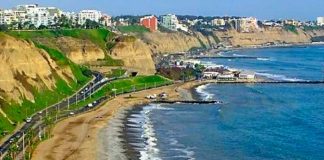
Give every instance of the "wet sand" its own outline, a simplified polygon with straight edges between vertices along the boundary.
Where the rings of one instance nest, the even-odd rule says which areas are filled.
[[[124,159],[126,158],[123,152],[123,148],[119,142],[118,134],[120,131],[120,125],[123,125],[122,120],[125,110],[131,108],[132,106],[148,104],[150,101],[144,97],[150,94],[158,94],[165,91],[169,96],[170,100],[188,99],[193,97],[189,93],[189,89],[202,82],[189,82],[184,84],[179,84],[133,93],[132,94],[132,98],[128,98],[130,94],[119,96],[112,100],[104,103],[101,107],[94,111],[64,120],[55,125],[52,131],[52,138],[39,144],[33,154],[32,159],[35,160],[75,160],[104,159]],[[102,134],[105,130],[111,132],[108,137],[104,134]],[[104,139],[107,141],[102,141]],[[113,146],[115,147],[108,147]]]

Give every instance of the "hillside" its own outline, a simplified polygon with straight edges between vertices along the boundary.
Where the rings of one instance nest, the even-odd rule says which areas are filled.
[[[113,58],[123,60],[125,68],[133,72],[137,72],[142,75],[148,75],[156,73],[155,65],[152,56],[152,52],[148,46],[140,40],[132,36],[127,36],[129,37],[122,37],[116,44],[111,51],[110,54]]]
[[[0,33],[0,97],[0,133],[14,129],[14,123],[21,122],[22,120],[36,111],[40,110],[46,106],[46,104],[53,104],[59,99],[73,93],[73,91],[86,83],[90,79],[83,74],[83,69],[70,61],[64,55],[57,51],[40,45],[35,45],[31,42],[15,38],[2,33]]]
[[[220,38],[221,42],[229,45],[236,46],[243,46],[260,45],[270,43],[278,44],[279,43],[295,44],[304,43],[310,43],[311,41],[311,35],[307,33],[300,29],[297,29],[295,32],[291,31],[280,28],[274,27],[270,27],[272,28],[264,28],[264,29],[249,33],[243,33],[232,30],[220,32],[215,32],[214,34],[218,37]]]

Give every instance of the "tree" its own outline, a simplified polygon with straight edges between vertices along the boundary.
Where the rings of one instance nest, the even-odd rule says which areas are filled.
[[[1,24],[0,27],[0,32],[8,31],[8,26],[5,24]]]
[[[27,21],[23,23],[23,29],[29,29],[29,28],[31,24],[31,22],[29,21]]]
[[[43,25],[41,25],[37,28],[40,30],[47,29],[47,27],[46,26],[42,24]]]
[[[99,26],[101,25],[97,22],[87,19],[84,25],[82,26],[87,29],[93,29],[101,27]]]
[[[35,30],[36,28],[37,27],[33,24],[30,24],[29,27],[30,30]]]

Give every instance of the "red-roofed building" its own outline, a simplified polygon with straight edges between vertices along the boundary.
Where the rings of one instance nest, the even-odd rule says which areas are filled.
[[[151,15],[153,16],[147,16],[140,19],[140,24],[145,27],[149,29],[150,29],[151,32],[154,32],[158,30],[158,20],[155,16]]]

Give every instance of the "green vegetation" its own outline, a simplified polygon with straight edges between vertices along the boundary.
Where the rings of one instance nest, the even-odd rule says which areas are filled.
[[[92,76],[90,75],[85,75],[85,74],[87,71],[87,69],[83,67],[77,65],[71,61],[62,53],[57,50],[49,48],[49,47],[40,44],[36,44],[37,47],[45,50],[56,63],[61,66],[69,66],[71,69],[73,73],[73,74],[77,80],[77,82],[78,84],[83,85],[89,80],[89,76]]]
[[[106,76],[110,78],[123,76],[126,72],[126,70],[121,68],[117,68],[119,69],[112,69],[111,73],[106,75]]]
[[[45,30],[25,31],[11,31],[7,33],[10,35],[18,38],[34,40],[37,38],[55,38],[65,36],[81,39],[86,39],[91,41],[99,46],[103,49],[105,50],[106,48],[106,39],[113,35],[111,32],[106,29],[61,29],[57,30]]]
[[[292,32],[296,34],[299,34],[296,26],[292,25],[285,25],[284,28],[287,32],[288,31]]]
[[[138,25],[131,25],[129,26],[119,26],[118,29],[120,32],[125,33],[137,33],[142,34],[150,31],[149,30],[149,29],[146,28],[142,26]]]
[[[65,36],[71,37],[79,39],[84,39],[89,40],[98,46],[105,51],[109,51],[115,46],[115,42],[113,42],[114,37],[115,37],[114,33],[113,33],[106,29],[61,29],[59,30],[46,30],[24,31],[13,31],[7,32],[8,34],[17,38],[19,38],[27,40],[31,40],[37,42],[37,38],[55,38]],[[117,60],[113,59],[108,55],[106,55],[105,59],[103,59],[107,62],[103,65],[112,66],[122,66],[123,64],[122,60]]]
[[[77,109],[86,105],[105,96],[114,96],[116,91],[116,93],[117,94],[121,94],[129,92],[133,92],[135,90],[137,91],[156,87],[165,85],[172,84],[172,81],[168,79],[161,76],[155,75],[151,76],[141,76],[124,79],[116,80],[104,86],[103,88],[96,92],[89,98],[84,101],[77,104],[71,106],[70,109]],[[112,90],[114,89],[117,91]]]
[[[320,30],[324,30],[324,26],[303,26],[303,30],[306,31]]]
[[[23,100],[21,105],[15,102],[7,103],[3,103],[1,108],[7,115],[9,119],[16,123],[20,123],[26,118],[50,105],[54,104],[63,99],[74,93],[81,87],[85,85],[90,79],[89,70],[83,67],[79,66],[75,64],[71,61],[62,53],[56,50],[50,48],[44,45],[36,44],[37,47],[44,49],[57,64],[62,67],[69,66],[71,69],[73,74],[76,79],[76,82],[71,79],[68,83],[62,79],[54,73],[54,77],[56,81],[55,87],[51,90],[49,89],[39,90],[34,88],[32,93],[33,93],[35,101],[34,103],[26,99]],[[6,119],[2,116],[0,116],[0,134],[4,132],[11,132],[15,127]]]
[[[102,62],[101,66],[102,65],[107,66],[123,66],[124,64],[124,62],[122,60],[114,59],[109,56],[107,56],[103,59],[98,61]]]

